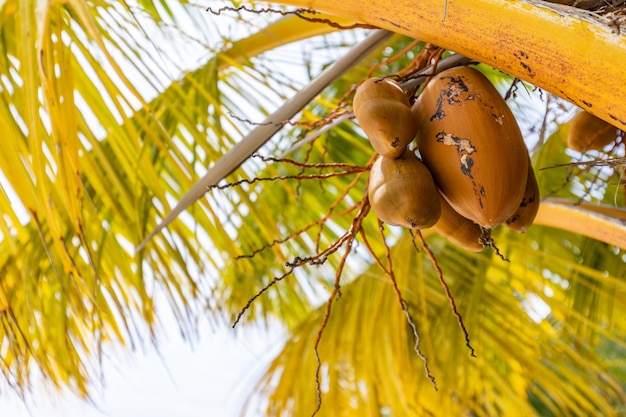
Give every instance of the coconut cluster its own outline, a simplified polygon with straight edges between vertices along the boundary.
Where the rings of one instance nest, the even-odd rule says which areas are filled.
[[[378,218],[388,224],[420,229],[431,227],[457,245],[472,251],[482,250],[490,230],[502,224],[519,232],[524,232],[532,223],[537,213],[540,199],[538,186],[520,129],[512,113],[498,92],[484,75],[472,67],[457,67],[439,73],[428,83],[412,105],[399,84],[390,79],[373,78],[365,81],[358,87],[353,104],[355,116],[379,156],[371,168],[368,192],[371,206]],[[412,142],[416,143],[410,150],[408,145]]]

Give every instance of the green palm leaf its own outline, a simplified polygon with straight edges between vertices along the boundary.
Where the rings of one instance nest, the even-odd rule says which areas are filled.
[[[624,287],[621,279],[626,272],[623,261],[618,261],[623,255],[606,254],[605,245],[566,232],[556,233],[536,226],[524,237],[509,232],[496,234],[497,241],[510,259],[510,263],[495,259],[490,253],[472,254],[455,248],[436,235],[428,239],[459,307],[478,357],[471,358],[428,258],[413,248],[410,237],[406,234],[391,251],[396,278],[415,318],[421,337],[421,346],[440,390],[436,393],[423,371],[423,364],[412,349],[412,335],[389,281],[377,266],[372,266],[353,282],[344,286],[342,298],[337,301],[321,343],[323,401],[320,415],[337,415],[337,409],[346,415],[440,415],[441,409],[452,415],[595,415],[617,415],[625,392],[610,365],[598,352],[608,342],[626,349],[624,334],[626,323],[618,312],[624,309]],[[261,411],[268,415],[309,415],[316,409],[314,344],[324,310],[320,308],[294,330],[293,338],[274,361],[258,391],[269,396],[267,409]],[[580,257],[600,261],[604,274],[577,262]],[[563,246],[564,241],[572,242],[569,248]],[[598,251],[607,255],[597,258]]]
[[[309,415],[317,406],[315,345],[328,296],[339,277],[343,296],[335,301],[319,346],[322,404],[320,415],[437,415],[444,409],[455,415],[616,415],[623,411],[624,385],[624,248],[558,229],[535,226],[523,237],[503,230],[495,234],[496,243],[512,262],[506,264],[490,251],[469,255],[433,233],[425,234],[455,298],[478,358],[472,359],[426,252],[416,252],[408,235],[390,227],[383,242],[373,214],[366,217],[353,245],[332,246],[350,231],[364,198],[371,148],[354,122],[346,121],[322,130],[319,122],[349,102],[351,88],[388,57],[375,74],[392,74],[405,68],[425,44],[404,50],[414,40],[398,35],[315,98],[256,155],[212,189],[139,252],[135,248],[219,159],[309,80],[275,69],[277,60],[306,67],[310,79],[367,34],[361,30],[330,34],[338,27],[291,16],[274,21],[242,11],[228,23],[248,35],[235,41],[230,26],[207,24],[206,10],[188,2],[60,2],[8,1],[0,4],[0,119],[6,146],[0,154],[0,236],[0,365],[7,385],[26,391],[37,367],[51,383],[86,396],[107,344],[133,346],[145,338],[156,341],[161,308],[154,300],[164,294],[185,336],[192,336],[201,317],[245,324],[279,319],[293,335],[258,386],[264,408],[247,410],[272,415]],[[620,165],[586,163],[605,156],[621,157],[619,145],[609,153],[573,154],[564,148],[568,117],[562,117],[556,130],[533,156],[542,193],[568,209],[565,220],[572,219],[572,204],[582,202],[580,209],[608,218],[607,231],[620,235],[624,197]],[[397,283],[421,336],[420,348],[441,391],[435,392],[414,349],[413,335],[388,277],[375,263],[386,264],[388,246]],[[284,45],[308,38],[323,54],[317,60],[293,55]],[[532,125],[527,104],[518,98],[512,104],[517,116]],[[199,47],[208,54],[186,67],[181,58]],[[511,78],[481,66],[493,81],[507,88]],[[296,268],[304,258],[317,260]]]
[[[2,346],[0,367],[8,383],[21,390],[27,388],[32,364],[36,364],[53,384],[70,387],[80,395],[87,395],[93,360],[102,353],[102,342],[132,344],[147,330],[153,334],[159,316],[152,297],[164,290],[184,332],[194,333],[192,324],[203,311],[223,263],[240,252],[231,230],[223,228],[225,218],[244,217],[232,208],[248,194],[240,190],[219,202],[208,200],[175,226],[176,239],[162,238],[145,254],[137,255],[133,247],[153,224],[155,206],[164,212],[187,188],[194,179],[250,127],[236,118],[240,109],[237,103],[248,102],[261,115],[283,97],[279,90],[256,102],[251,92],[262,86],[268,93],[281,87],[269,76],[250,67],[252,57],[271,47],[336,30],[326,25],[288,17],[242,41],[227,45],[218,55],[200,63],[196,69],[171,82],[169,71],[161,68],[166,56],[149,37],[162,35],[187,18],[197,20],[198,8],[189,4],[145,3],[140,10],[122,7],[117,3],[48,3],[43,10],[34,2],[4,3],[2,18],[2,103],[0,112],[7,148],[0,157],[3,192],[0,198],[3,215],[0,221],[3,243],[0,253],[0,305]],[[207,34],[223,38],[218,28],[203,27]],[[294,36],[293,26],[306,29]],[[217,315],[222,306],[209,307]],[[199,37],[197,44],[207,43]]]

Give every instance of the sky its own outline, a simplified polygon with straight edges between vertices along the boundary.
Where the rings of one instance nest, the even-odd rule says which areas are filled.
[[[272,357],[282,345],[284,338],[279,330],[264,331],[251,329],[236,332],[228,327],[212,330],[205,326],[201,329],[200,339],[192,346],[174,332],[175,325],[171,323],[166,327],[171,334],[171,339],[159,344],[159,353],[152,347],[146,348],[144,352],[137,352],[104,361],[105,390],[96,390],[92,404],[67,394],[63,395],[37,388],[29,401],[25,402],[12,392],[0,392],[0,417],[184,417],[209,416],[232,417],[239,416],[243,404],[268,365]]]

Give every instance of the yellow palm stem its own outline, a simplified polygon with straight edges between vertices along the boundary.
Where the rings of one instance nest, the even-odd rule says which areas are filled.
[[[564,98],[622,129],[626,129],[626,84],[620,81],[624,79],[626,64],[626,34],[620,34],[616,27],[610,25],[608,19],[603,23],[589,13],[578,9],[529,0],[381,0],[364,4],[362,0],[286,0],[281,3],[313,9],[344,17],[350,17],[369,24],[430,42],[490,65]]]
[[[614,245],[626,250],[626,210],[612,207],[587,203],[577,204],[569,200],[547,199],[542,201],[534,223],[565,230],[576,233]]]
[[[353,19],[335,17],[323,14],[314,14],[316,21],[305,21],[294,15],[287,16],[272,23],[260,31],[248,37],[239,40],[233,43],[232,47],[225,51],[217,54],[221,70],[235,63],[242,64],[254,57],[278,47],[312,37],[324,35],[336,31],[340,27],[349,27],[355,23]],[[329,25],[326,21],[332,22],[333,25]]]

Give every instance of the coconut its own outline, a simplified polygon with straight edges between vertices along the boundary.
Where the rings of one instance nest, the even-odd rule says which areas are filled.
[[[421,229],[433,226],[441,216],[441,206],[439,194],[429,170],[417,156],[410,150],[406,150],[398,159],[392,159],[381,156],[376,160],[371,169],[368,188],[368,195],[372,209],[379,219],[390,225],[404,226],[414,229]]]
[[[411,111],[408,97],[397,83],[391,79],[371,78],[363,82],[357,89],[353,102],[353,109],[356,119],[367,136],[376,152],[388,158],[397,158],[401,156],[409,143],[413,140],[417,127],[417,123]]]
[[[582,152],[590,150],[601,150],[607,145],[613,142],[617,139],[618,128],[603,120],[585,111],[581,111],[576,114],[572,120],[567,140],[568,147],[577,151]]]
[[[457,67],[442,72],[434,77],[425,87],[413,106],[413,111],[418,121],[418,129],[416,137],[423,160],[431,172],[437,185],[448,202],[459,214],[486,228],[492,228],[503,223],[512,216],[519,206],[525,191],[528,168],[528,152],[518,125],[511,111],[498,92],[484,75],[475,69],[468,67]]]

